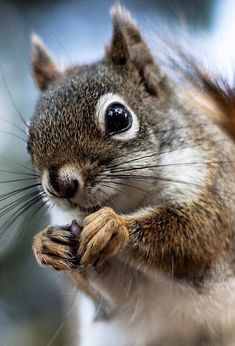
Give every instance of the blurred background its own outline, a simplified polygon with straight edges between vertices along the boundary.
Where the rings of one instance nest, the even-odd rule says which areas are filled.
[[[30,67],[30,33],[35,32],[41,36],[59,63],[66,65],[93,61],[102,56],[104,46],[111,38],[111,25],[108,11],[113,2],[109,0],[44,0],[38,1],[0,0],[0,228],[1,235],[0,242],[0,346],[70,346],[68,321],[72,315],[73,303],[77,291],[67,283],[63,275],[38,266],[32,254],[32,236],[49,223],[49,214],[44,206],[39,210],[40,205],[33,206],[29,211],[25,210],[29,205],[22,188],[32,185],[30,158],[27,153],[24,131],[26,127],[21,117],[28,121],[32,115],[38,92],[33,82]],[[125,0],[121,2],[132,11],[149,40],[153,31],[161,32],[163,24],[176,23],[178,19],[185,24],[193,42],[202,47],[203,57],[210,57],[213,62],[212,69],[216,66],[233,82],[232,72],[234,55],[235,20],[233,16],[235,8],[235,0],[143,0]],[[29,186],[26,191],[29,195],[32,191]],[[157,46],[154,52],[157,56]],[[154,39],[151,45],[154,47]]]

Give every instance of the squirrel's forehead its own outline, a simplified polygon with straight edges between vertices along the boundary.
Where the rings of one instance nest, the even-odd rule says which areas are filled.
[[[71,72],[63,77],[54,84],[43,94],[38,103],[38,106],[36,110],[36,118],[56,116],[60,117],[61,114],[80,115],[94,112],[100,99],[104,95],[109,94],[120,95],[130,107],[135,94],[136,96],[137,90],[133,86],[131,82],[127,76],[123,76],[115,71],[104,66],[89,67],[85,68],[80,71]]]
[[[97,101],[100,96],[101,95],[108,92],[113,92],[118,90],[113,83],[109,83],[105,81],[105,76],[102,78],[95,78],[91,76],[87,76],[87,78],[81,78],[79,75],[67,80],[66,79],[62,81],[54,88],[50,90],[43,96],[42,101],[49,105],[52,101],[54,104],[63,102],[66,104],[67,101],[72,102],[82,101],[84,100],[89,101],[92,105],[92,100]]]
[[[95,109],[101,97],[109,93],[122,95],[122,94],[120,89],[113,86],[97,82],[93,83],[83,83],[76,80],[72,80],[69,84],[65,84],[60,87],[50,91],[47,94],[43,95],[39,102],[36,112],[40,114],[50,113],[51,115],[60,112],[68,111],[75,112],[85,111],[86,112]]]

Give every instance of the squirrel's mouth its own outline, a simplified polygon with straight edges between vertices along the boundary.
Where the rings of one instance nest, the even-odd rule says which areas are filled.
[[[82,207],[78,205],[78,208],[83,212],[88,213],[86,212],[91,213],[97,211],[100,209],[101,209],[102,206],[100,205],[91,206],[87,207]]]
[[[89,202],[89,199],[84,196],[76,200],[75,198],[66,198],[63,196],[61,196],[54,192],[51,188],[46,185],[44,189],[48,197],[56,204],[64,209],[69,210],[78,210],[82,212],[83,213],[92,213],[97,211],[108,204],[110,200],[108,198],[105,200],[100,201],[94,198],[92,199],[94,200]]]
[[[78,209],[82,212],[87,213],[91,213],[97,211],[102,208],[103,205],[104,207],[104,203],[100,204],[92,205],[90,205],[86,207],[82,206],[76,202],[70,199],[65,199],[58,196],[54,194],[48,189],[47,190],[47,195],[58,204],[59,201],[64,203],[68,205],[66,206],[72,209]]]

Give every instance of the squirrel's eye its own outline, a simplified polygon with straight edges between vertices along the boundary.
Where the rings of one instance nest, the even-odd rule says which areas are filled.
[[[132,117],[130,112],[120,103],[111,103],[106,110],[105,117],[105,121],[106,133],[110,135],[114,135],[114,134],[123,132],[129,129],[132,125]]]

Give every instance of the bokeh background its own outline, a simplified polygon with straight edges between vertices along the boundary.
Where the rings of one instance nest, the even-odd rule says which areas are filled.
[[[21,198],[25,193],[18,192],[6,199],[6,193],[31,185],[33,180],[25,180],[31,172],[30,158],[26,152],[25,134],[21,131],[25,129],[21,114],[27,122],[32,115],[38,92],[34,84],[30,69],[30,33],[35,32],[41,36],[59,63],[66,65],[93,61],[102,56],[104,46],[111,38],[111,25],[108,11],[113,2],[109,0],[44,0],[38,1],[0,0],[0,225],[1,229],[0,248],[0,346],[71,346],[72,342],[69,337],[73,311],[73,300],[77,293],[73,287],[68,285],[64,276],[47,269],[39,268],[33,256],[31,248],[33,235],[49,223],[48,214],[43,207],[36,215],[36,209],[27,211],[18,217],[16,224],[10,225],[23,208],[24,198],[15,203],[16,199]],[[195,45],[204,47],[202,55],[212,59],[212,69],[216,65],[233,81],[232,71],[234,58],[235,39],[235,0],[123,0],[122,2],[132,11],[149,39],[157,56],[157,43],[150,38],[153,31],[161,32],[164,23],[175,23],[178,19],[186,25],[188,33]],[[174,39],[179,40],[177,34]]]

